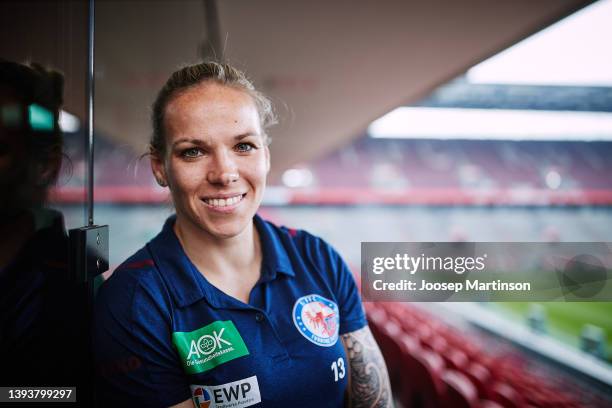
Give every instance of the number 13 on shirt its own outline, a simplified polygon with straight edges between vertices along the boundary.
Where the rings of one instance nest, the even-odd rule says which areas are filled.
[[[334,382],[338,382],[339,379],[343,379],[345,375],[345,365],[344,361],[342,357],[341,357],[336,360],[338,361],[333,361],[331,365],[331,370],[333,371],[334,375]]]

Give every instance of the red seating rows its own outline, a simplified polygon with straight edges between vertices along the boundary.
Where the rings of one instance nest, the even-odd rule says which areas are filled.
[[[378,342],[387,364],[393,389],[405,407],[513,408],[546,407],[573,408],[582,406],[574,396],[560,390],[529,372],[524,366],[524,361],[517,357],[497,358],[484,351],[471,336],[466,335],[421,311],[402,303],[381,303],[366,303],[366,311],[372,332]]]

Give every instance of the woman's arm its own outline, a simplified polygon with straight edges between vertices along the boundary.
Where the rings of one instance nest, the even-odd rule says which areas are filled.
[[[393,407],[393,402],[389,378],[385,363],[379,348],[368,326],[361,329],[342,335],[341,337],[349,363],[349,389],[348,396],[350,408],[386,408]]]

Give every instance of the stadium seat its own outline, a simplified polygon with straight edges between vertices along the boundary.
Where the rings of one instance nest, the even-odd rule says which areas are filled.
[[[525,402],[522,396],[511,386],[505,383],[498,382],[492,385],[489,390],[488,396],[490,401],[496,402],[505,408],[525,408]]]
[[[479,405],[479,400],[477,390],[468,378],[459,372],[452,370],[448,370],[442,376],[442,380],[446,387],[442,402],[444,407],[461,408],[477,408]]]
[[[388,314],[393,317],[400,321],[404,320],[410,316],[407,309],[400,303],[388,302],[384,302],[383,307]]]
[[[505,408],[496,402],[488,400],[481,400],[479,406],[479,408]]]
[[[403,405],[407,407],[417,407],[430,408],[439,407],[443,396],[445,387],[441,377],[445,369],[443,360],[439,355],[427,350],[406,348],[405,341],[402,345],[404,353],[402,353],[403,369],[401,377],[401,384],[402,394],[400,397]]]
[[[413,307],[410,307],[403,303],[397,302],[386,302],[381,304],[382,306],[390,317],[394,319],[398,322],[401,322],[403,326],[405,323],[409,328],[419,323],[420,321],[415,314],[415,311]]]
[[[392,387],[395,388],[398,384],[399,372],[401,368],[401,360],[397,357],[401,355],[401,350],[399,342],[403,333],[402,329],[393,319],[389,319],[386,309],[380,306],[376,306],[371,303],[366,309],[371,331],[380,348],[387,367]]]
[[[378,308],[376,304],[377,303],[369,302],[363,302],[363,307],[365,311],[366,315],[370,314],[372,311]]]
[[[387,307],[387,312],[391,318],[395,320],[399,324],[400,324],[405,331],[410,332],[414,330],[416,326],[421,323],[411,314],[410,309],[404,307],[400,303],[398,307]]]
[[[419,352],[421,349],[421,347],[418,339],[408,334],[403,333],[400,339],[400,343],[401,351],[402,355],[407,353],[412,354]]]
[[[475,343],[476,339],[475,336],[471,336],[464,334],[452,329],[448,329],[441,332],[444,338],[449,344],[455,348],[459,349],[468,355],[469,359],[477,359],[482,353],[482,348],[479,344]]]
[[[380,348],[386,363],[393,386],[396,381],[397,374],[401,363],[397,357],[401,352],[399,344],[399,340],[403,332],[401,328],[392,318],[390,320],[385,308],[370,302],[366,307],[367,316],[372,333]]]
[[[488,369],[482,365],[477,362],[473,362],[462,371],[472,382],[476,387],[480,398],[485,398],[487,395],[488,386],[491,381],[491,375]]]
[[[369,325],[374,337],[380,345],[382,336],[381,329],[384,324],[387,320],[387,318],[385,310],[377,306],[373,303],[368,303],[366,307],[367,318],[369,322]]]
[[[427,344],[431,350],[435,352],[440,355],[442,355],[447,352],[449,346],[448,342],[442,337],[436,336]]]
[[[399,380],[399,374],[402,362],[399,356],[401,356],[401,348],[400,343],[403,332],[402,330],[395,322],[388,320],[381,326],[381,336],[379,344],[387,366],[392,385],[396,385]]]
[[[459,350],[455,349],[447,349],[445,353],[441,354],[447,366],[452,369],[459,371],[463,371],[467,368],[469,364],[469,360],[466,354]]]
[[[414,327],[413,334],[418,337],[421,342],[425,345],[430,348],[431,341],[433,341],[435,337],[433,332],[431,328],[424,324],[421,323]]]
[[[400,337],[400,345],[402,354],[400,358],[401,362],[401,366],[399,374],[400,382],[394,389],[402,401],[412,401],[412,396],[414,392],[414,387],[407,386],[404,379],[413,376],[416,369],[415,365],[410,365],[412,360],[403,356],[405,355],[418,355],[421,351],[421,347],[418,339],[405,333]]]

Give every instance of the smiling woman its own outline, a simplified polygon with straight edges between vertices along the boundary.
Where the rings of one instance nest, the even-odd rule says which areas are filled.
[[[274,225],[256,215],[261,202],[270,165],[269,139],[265,131],[274,120],[269,100],[258,92],[240,71],[226,64],[204,63],[184,68],[174,73],[159,94],[153,108],[153,135],[150,148],[151,166],[159,185],[169,187],[177,214],[167,220],[161,233],[123,264],[101,288],[96,303],[94,336],[98,371],[98,394],[101,406],[189,406],[338,407],[387,407],[392,405],[386,366],[369,330],[354,280],[344,261],[326,242],[308,233]]]
[[[165,128],[167,152],[163,154],[155,150],[151,152],[152,168],[156,178],[163,184],[167,184],[171,191],[177,214],[177,221],[174,228],[180,239],[185,243],[191,240],[183,240],[187,235],[209,240],[233,237],[240,234],[253,235],[252,218],[260,204],[265,187],[266,175],[269,168],[269,150],[264,140],[257,110],[251,96],[239,90],[214,83],[204,82],[184,91],[170,100],[165,111]]]

